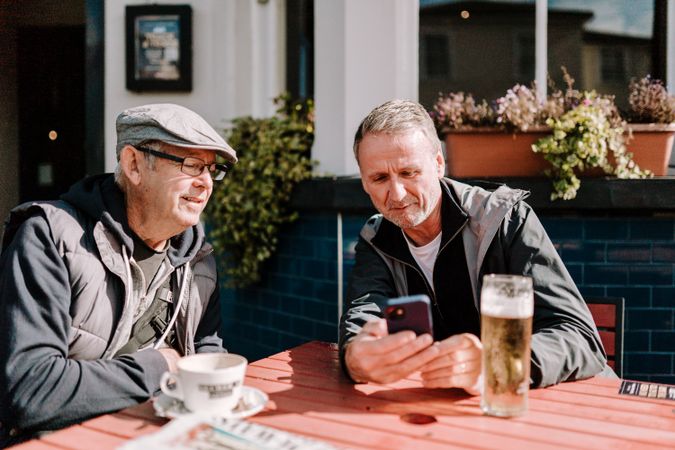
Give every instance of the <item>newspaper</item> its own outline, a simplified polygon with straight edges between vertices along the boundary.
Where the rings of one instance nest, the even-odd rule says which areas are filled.
[[[307,438],[294,434],[251,422],[228,420],[207,417],[194,414],[188,414],[175,419],[163,427],[157,432],[131,440],[118,449],[123,450],[153,450],[158,449],[193,450],[336,450],[339,449],[327,443]]]
[[[675,385],[670,385],[635,381],[623,380],[619,390],[619,394],[635,396],[658,399],[662,399],[675,400]]]

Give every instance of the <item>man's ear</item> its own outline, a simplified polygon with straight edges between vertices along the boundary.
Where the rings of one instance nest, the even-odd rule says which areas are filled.
[[[439,150],[436,155],[435,159],[437,166],[437,174],[439,178],[443,178],[445,175],[445,160],[443,156],[443,154],[441,150]]]
[[[120,155],[120,166],[127,180],[134,185],[138,185],[141,180],[141,169],[138,164],[144,164],[139,159],[144,157],[135,149],[131,145],[127,145],[122,148]]]

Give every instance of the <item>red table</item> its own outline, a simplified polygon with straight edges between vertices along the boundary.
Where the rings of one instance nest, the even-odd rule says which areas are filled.
[[[534,449],[564,448],[605,449],[675,449],[675,402],[618,395],[619,380],[596,378],[530,391],[530,410],[523,417],[506,419],[483,416],[479,408],[479,398],[469,396],[458,390],[429,390],[420,387],[419,381],[413,378],[389,385],[363,384],[354,386],[342,375],[335,344],[312,342],[249,364],[246,383],[268,393],[270,400],[265,411],[247,420],[329,442],[341,447],[391,449],[456,449],[460,448],[489,449],[499,448]],[[19,449],[103,449],[114,448],[129,439],[158,430],[166,421],[155,416],[150,402],[115,413],[102,416],[15,447]],[[428,424],[414,424],[406,421],[410,414],[421,414],[436,420]]]

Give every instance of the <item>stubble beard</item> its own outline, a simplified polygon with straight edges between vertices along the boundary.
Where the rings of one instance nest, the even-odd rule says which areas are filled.
[[[439,191],[436,201],[426,202],[425,207],[421,207],[419,203],[416,199],[409,203],[405,199],[400,202],[390,203],[386,205],[386,212],[380,211],[384,217],[402,229],[414,228],[420,225],[429,218],[440,200],[441,196]],[[409,206],[398,213],[391,211],[391,208],[401,207],[407,205]],[[432,194],[431,198],[435,198]]]
[[[430,210],[427,211],[419,206],[416,202],[415,204],[410,204],[405,210],[398,213],[393,213],[390,209],[392,205],[387,205],[387,211],[382,213],[386,218],[400,228],[404,229],[416,227],[425,221],[430,216]]]

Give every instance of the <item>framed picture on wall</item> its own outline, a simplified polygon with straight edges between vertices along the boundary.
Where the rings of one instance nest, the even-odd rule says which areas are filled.
[[[132,91],[192,91],[192,10],[190,5],[153,5],[126,6],[126,88]]]

